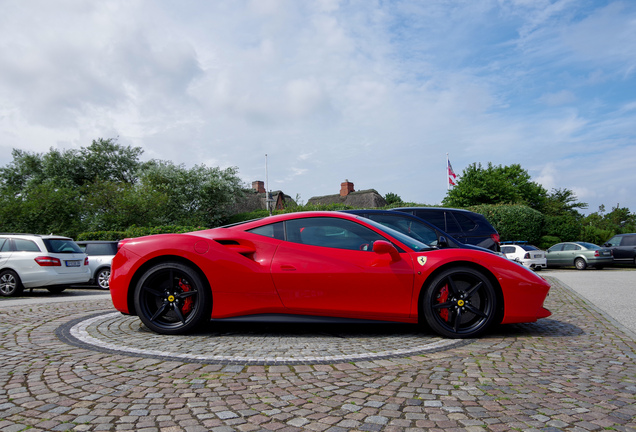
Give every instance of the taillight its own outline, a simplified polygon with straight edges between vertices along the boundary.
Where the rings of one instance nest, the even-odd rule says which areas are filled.
[[[84,264],[86,266],[90,265],[89,264],[89,260],[88,255],[85,259]]]
[[[493,234],[491,234],[491,238],[495,243],[499,243],[500,241],[500,235],[497,233]]]
[[[524,255],[524,259],[530,259],[530,253],[528,252]]]
[[[600,255],[599,251],[597,250],[594,251],[594,256],[597,257],[601,256]]]
[[[38,265],[45,267],[52,266],[61,266],[61,262],[58,258],[46,256],[39,256],[41,257],[36,257],[35,260],[36,261]]]

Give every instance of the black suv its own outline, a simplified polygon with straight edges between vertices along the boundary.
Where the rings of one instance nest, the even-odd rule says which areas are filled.
[[[414,215],[434,225],[449,234],[460,242],[479,246],[496,252],[500,252],[500,238],[498,233],[495,229],[486,219],[483,215],[466,210],[450,208],[424,207],[405,207],[392,209],[392,211],[398,211]]]
[[[605,247],[611,248],[613,252],[614,261],[632,264],[636,264],[636,233],[627,233],[625,234],[619,234],[614,236],[603,245]]]
[[[354,210],[343,210],[342,212],[358,215],[374,221],[411,237],[431,247],[440,249],[449,248],[464,248],[483,251],[491,253],[494,251],[474,245],[466,244],[458,241],[432,224],[418,217],[405,213],[386,210],[366,209],[356,209]]]

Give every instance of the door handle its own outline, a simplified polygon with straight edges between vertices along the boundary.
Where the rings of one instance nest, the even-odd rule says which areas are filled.
[[[280,268],[283,271],[294,271],[297,269],[294,266],[290,265],[283,264]]]

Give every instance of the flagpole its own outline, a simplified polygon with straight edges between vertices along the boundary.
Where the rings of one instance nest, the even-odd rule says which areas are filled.
[[[446,173],[446,177],[445,175],[447,187],[447,193],[450,189],[449,172],[448,168],[449,166],[449,154],[447,151],[446,156],[447,156]]]

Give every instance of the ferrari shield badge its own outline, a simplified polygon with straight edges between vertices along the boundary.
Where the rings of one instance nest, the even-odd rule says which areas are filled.
[[[418,263],[422,266],[424,266],[426,264],[427,258],[426,256],[419,256],[417,259]]]

